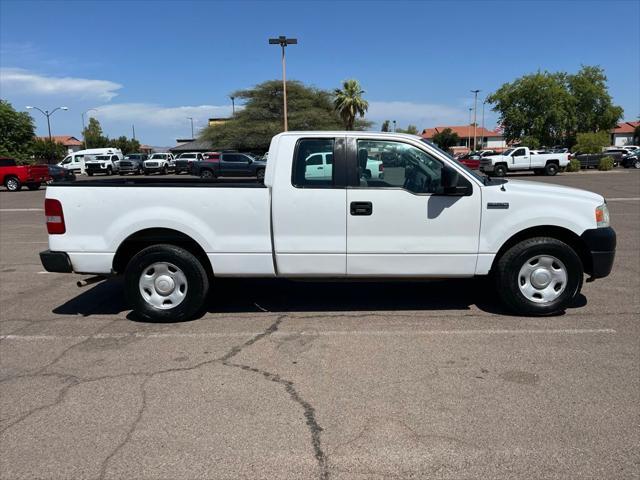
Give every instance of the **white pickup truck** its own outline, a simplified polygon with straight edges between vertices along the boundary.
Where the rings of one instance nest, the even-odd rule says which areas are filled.
[[[46,191],[45,210],[50,249],[39,254],[46,271],[107,275],[124,274],[125,294],[132,309],[139,315],[155,321],[175,321],[192,317],[203,307],[213,277],[260,277],[369,279],[492,276],[503,301],[516,313],[532,315],[550,314],[564,309],[580,292],[585,272],[592,279],[607,276],[612,269],[616,240],[604,198],[596,193],[541,183],[488,178],[467,169],[441,150],[417,136],[372,132],[285,132],[272,138],[264,183],[223,183],[194,178],[122,178],[51,184]],[[317,178],[306,161],[313,153],[333,152],[331,176]],[[382,161],[384,176],[375,178],[364,173],[372,159]]]
[[[537,174],[543,174],[552,176],[557,174],[560,169],[566,167],[569,163],[569,153],[539,153],[532,151],[527,147],[517,147],[506,150],[502,154],[486,156],[481,159],[479,167],[480,171],[489,175],[499,177],[504,177],[508,172],[517,171],[533,171]]]

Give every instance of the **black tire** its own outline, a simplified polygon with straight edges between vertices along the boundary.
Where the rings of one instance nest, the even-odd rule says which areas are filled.
[[[632,163],[633,168],[638,169],[640,169],[640,159],[636,159],[638,160],[635,160],[633,164]]]
[[[40,189],[41,184],[39,183],[29,183],[31,184],[27,184],[28,189],[32,191],[35,191]]]
[[[140,175],[142,174],[142,170],[139,168],[138,168],[135,173],[136,175]]]
[[[559,168],[558,164],[554,163],[548,163],[545,167],[544,171],[546,176],[555,176],[558,172]]]
[[[155,322],[178,322],[191,319],[199,313],[205,304],[209,288],[209,280],[205,269],[200,261],[190,252],[182,248],[168,244],[160,244],[145,248],[134,256],[129,262],[125,271],[125,295],[129,306],[135,313],[148,320]],[[186,295],[182,302],[172,308],[163,309],[155,307],[146,301],[140,290],[139,284],[140,278],[144,271],[156,262],[168,262],[181,269],[187,279]]]
[[[113,172],[111,167],[107,167],[106,174],[107,176],[111,176]]]
[[[493,175],[497,177],[502,177],[506,176],[507,169],[506,168],[504,165],[496,165],[494,168]]]
[[[4,184],[7,190],[11,192],[16,192],[21,190],[22,186],[21,182],[18,178],[14,176],[11,176],[6,178]]]
[[[264,169],[260,169],[256,171],[257,180],[260,182],[264,182],[265,172],[265,170]]]
[[[216,178],[216,177],[213,171],[209,169],[202,169],[200,173],[200,177],[204,179],[212,180]]]
[[[495,278],[497,290],[502,300],[509,309],[518,314],[535,316],[556,314],[563,311],[580,292],[583,282],[584,271],[582,263],[577,253],[567,244],[557,239],[548,237],[536,237],[521,241],[506,251],[498,260],[493,273]],[[520,289],[520,270],[528,261],[537,255],[550,255],[561,261],[565,265],[567,281],[562,293],[552,301],[544,303],[537,303],[526,298]]]
[[[168,170],[166,166],[164,166],[161,171],[162,176],[163,175],[167,175],[168,174]]]
[[[93,172],[89,171],[88,170],[87,175],[91,177],[92,175],[93,177]]]
[[[144,171],[144,175],[147,176],[150,174],[149,170],[145,169]]]

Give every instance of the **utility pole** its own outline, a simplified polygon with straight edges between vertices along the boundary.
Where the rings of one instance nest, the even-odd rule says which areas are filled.
[[[396,130],[396,120],[393,120],[393,131],[395,134]]]
[[[470,152],[471,152],[471,115],[472,109],[470,106],[469,111],[469,122],[468,131],[467,146]]]
[[[132,139],[134,140],[136,139],[135,130],[135,125],[132,124]]]
[[[293,38],[288,38],[285,36],[280,36],[277,38],[269,38],[269,44],[273,44],[280,45],[282,49],[282,66],[283,88],[284,119],[284,132],[288,131],[288,120],[287,105],[286,82],[286,69],[285,48],[287,45],[296,44],[298,43],[297,39]]]
[[[484,136],[486,132],[485,127],[485,111],[486,97],[484,101],[483,99],[482,108],[482,128],[483,140],[481,143],[481,148],[483,148],[485,147],[484,142]]]
[[[474,152],[477,148],[477,142],[476,144],[477,138],[477,96],[480,91],[480,90],[476,89],[478,90],[471,90],[471,93],[474,93],[474,118],[473,122],[474,126],[474,140],[473,144],[474,148]]]
[[[235,98],[234,96],[230,96],[230,98],[232,102],[232,117],[235,117],[235,104],[234,102]]]

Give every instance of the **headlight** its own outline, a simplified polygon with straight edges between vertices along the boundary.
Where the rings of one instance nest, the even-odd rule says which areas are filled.
[[[606,202],[595,209],[595,216],[598,228],[609,227],[610,223],[610,217],[608,209]]]

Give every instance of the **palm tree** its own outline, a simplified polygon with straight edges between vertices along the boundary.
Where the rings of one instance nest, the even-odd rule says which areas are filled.
[[[356,116],[359,115],[362,119],[368,109],[368,102],[361,97],[365,92],[358,81],[354,79],[343,81],[343,90],[338,88],[334,90],[334,107],[343,121],[347,130],[353,130]]]

